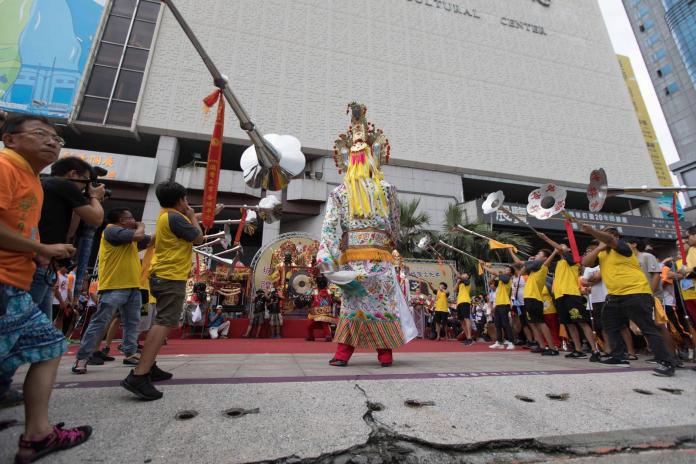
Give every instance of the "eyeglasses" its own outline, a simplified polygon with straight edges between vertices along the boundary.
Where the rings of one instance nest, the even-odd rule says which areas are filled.
[[[61,147],[65,146],[65,140],[61,137],[48,131],[41,129],[37,129],[30,131],[26,131],[12,132],[15,134],[28,134],[45,139],[49,138],[56,142]]]

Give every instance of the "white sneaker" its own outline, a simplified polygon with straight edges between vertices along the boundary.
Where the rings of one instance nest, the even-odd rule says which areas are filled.
[[[511,342],[507,341],[505,343],[507,351],[508,350],[515,350],[515,345]]]
[[[494,344],[489,346],[490,349],[503,349],[504,347],[503,345],[496,341]]]

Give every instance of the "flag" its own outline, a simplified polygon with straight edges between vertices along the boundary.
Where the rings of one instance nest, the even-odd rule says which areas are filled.
[[[477,261],[477,274],[480,276],[484,274],[484,271],[482,263],[479,261]]]
[[[512,249],[517,254],[518,250],[514,245],[508,244],[503,243],[492,239],[489,239],[489,245],[490,249]]]
[[[203,100],[204,104],[209,108],[218,103],[218,110],[209,148],[207,160],[207,166],[205,176],[203,200],[203,208],[201,217],[201,221],[205,229],[209,229],[213,227],[214,220],[220,169],[221,165],[222,142],[224,126],[224,101],[221,90],[217,89]]]

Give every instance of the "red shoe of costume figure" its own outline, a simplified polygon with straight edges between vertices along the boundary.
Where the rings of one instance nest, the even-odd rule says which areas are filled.
[[[343,343],[338,343],[335,355],[329,362],[330,365],[340,367],[345,367],[350,359],[355,349],[354,347]],[[382,367],[388,367],[392,365],[393,361],[393,354],[391,349],[377,349],[378,361],[381,363]]]

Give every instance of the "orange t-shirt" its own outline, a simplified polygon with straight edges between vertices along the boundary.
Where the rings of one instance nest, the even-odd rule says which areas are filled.
[[[0,221],[7,227],[25,237],[36,241],[40,241],[38,228],[43,200],[43,192],[39,178],[25,159],[12,150],[6,148],[0,151]],[[29,291],[35,269],[33,258],[34,254],[30,252],[21,253],[0,248],[0,283]]]

